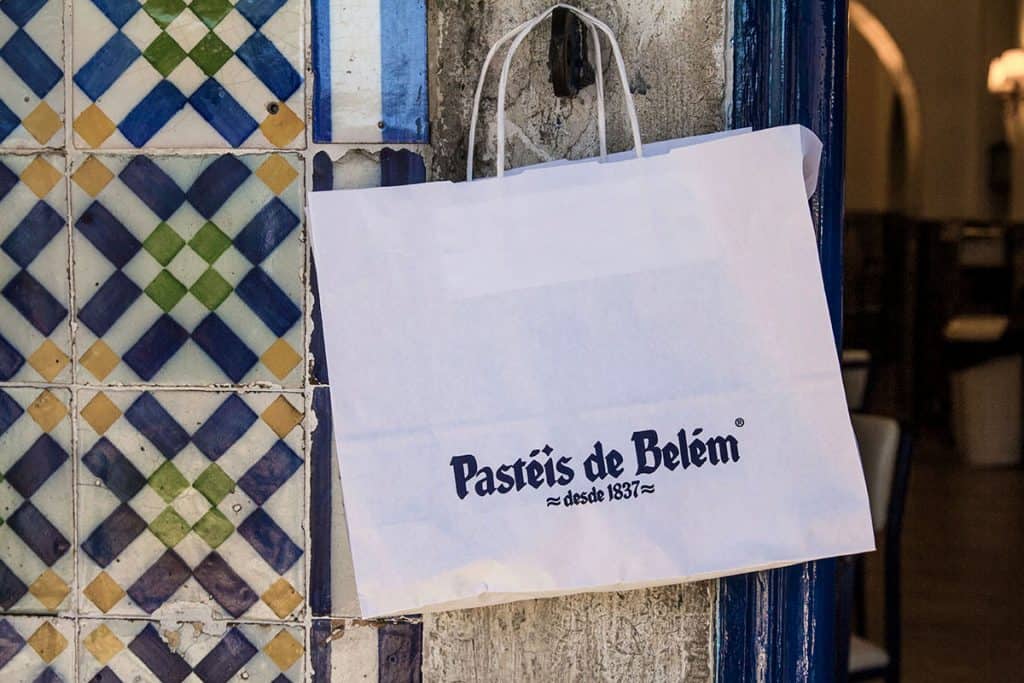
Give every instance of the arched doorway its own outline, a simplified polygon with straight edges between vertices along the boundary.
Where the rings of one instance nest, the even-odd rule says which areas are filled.
[[[848,135],[848,204],[855,210],[864,205],[914,216],[920,201],[920,167],[922,131],[921,110],[919,95],[902,50],[883,23],[858,0],[851,0],[849,8],[850,26],[849,120],[851,124]],[[860,183],[867,185],[867,192],[861,192]]]

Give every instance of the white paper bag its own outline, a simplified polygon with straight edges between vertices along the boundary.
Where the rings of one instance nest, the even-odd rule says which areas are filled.
[[[665,584],[871,550],[873,542],[867,497],[840,380],[807,201],[821,145],[801,127],[783,127],[687,145],[669,143],[661,154],[606,163],[555,164],[492,180],[315,193],[309,199],[332,394],[334,425],[360,606],[365,617],[477,605],[534,597]]]

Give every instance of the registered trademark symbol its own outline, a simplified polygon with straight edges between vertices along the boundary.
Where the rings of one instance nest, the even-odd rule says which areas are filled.
[[[736,418],[735,422],[735,426],[739,428],[743,427],[745,423],[744,419],[742,418]]]

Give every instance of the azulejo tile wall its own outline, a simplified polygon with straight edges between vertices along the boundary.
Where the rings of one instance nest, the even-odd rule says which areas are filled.
[[[297,387],[301,384],[303,247],[301,238],[302,194],[301,164],[295,155],[271,155],[175,157],[88,157],[77,161],[71,175],[74,232],[79,358],[88,382],[149,382],[185,385],[269,381]]]
[[[0,146],[16,145],[35,148],[61,144],[62,118],[64,110],[63,67],[63,2],[59,0],[5,0],[0,6],[0,82],[4,86],[0,92]]]
[[[76,144],[91,148],[194,147],[302,147],[304,100],[303,80],[302,7],[300,0],[165,0],[78,0],[74,6],[74,127]]]
[[[423,154],[428,150],[425,2],[365,1],[287,0],[4,0],[0,5],[0,681],[320,681],[419,670],[421,629],[416,622],[353,623],[355,601],[328,399],[328,385],[305,215],[306,191],[425,181]],[[413,143],[409,149],[382,149],[382,143]]]
[[[132,616],[152,615],[169,602],[181,601],[208,604],[217,617],[287,619],[300,616],[305,593],[304,536],[302,397],[271,393],[157,392],[82,392],[78,438],[83,466],[79,470],[78,520],[80,533],[79,576],[83,586],[79,607],[81,613]]]
[[[68,246],[65,234],[66,185],[63,181],[64,158],[53,154],[21,156],[0,154],[0,266],[0,319],[0,380],[63,381],[69,377],[70,328],[68,317],[70,282],[67,276]]]

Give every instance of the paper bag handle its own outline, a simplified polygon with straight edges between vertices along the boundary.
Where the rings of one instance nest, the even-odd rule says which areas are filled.
[[[504,35],[491,47],[485,59],[475,93],[470,126],[467,156],[467,180],[473,180],[475,140],[482,91],[490,63],[501,46],[513,39],[503,66],[499,83],[497,118],[498,153],[497,170],[498,177],[504,176],[505,154],[505,104],[508,76],[513,55],[527,35],[558,8],[563,8],[573,13],[591,29],[594,41],[598,97],[598,125],[602,159],[606,156],[603,74],[600,53],[599,30],[609,38],[618,69],[634,142],[634,151],[638,158],[643,156],[638,120],[620,48],[614,34],[608,26],[591,15],[573,6],[560,3],[554,5],[535,17],[520,24]]]

